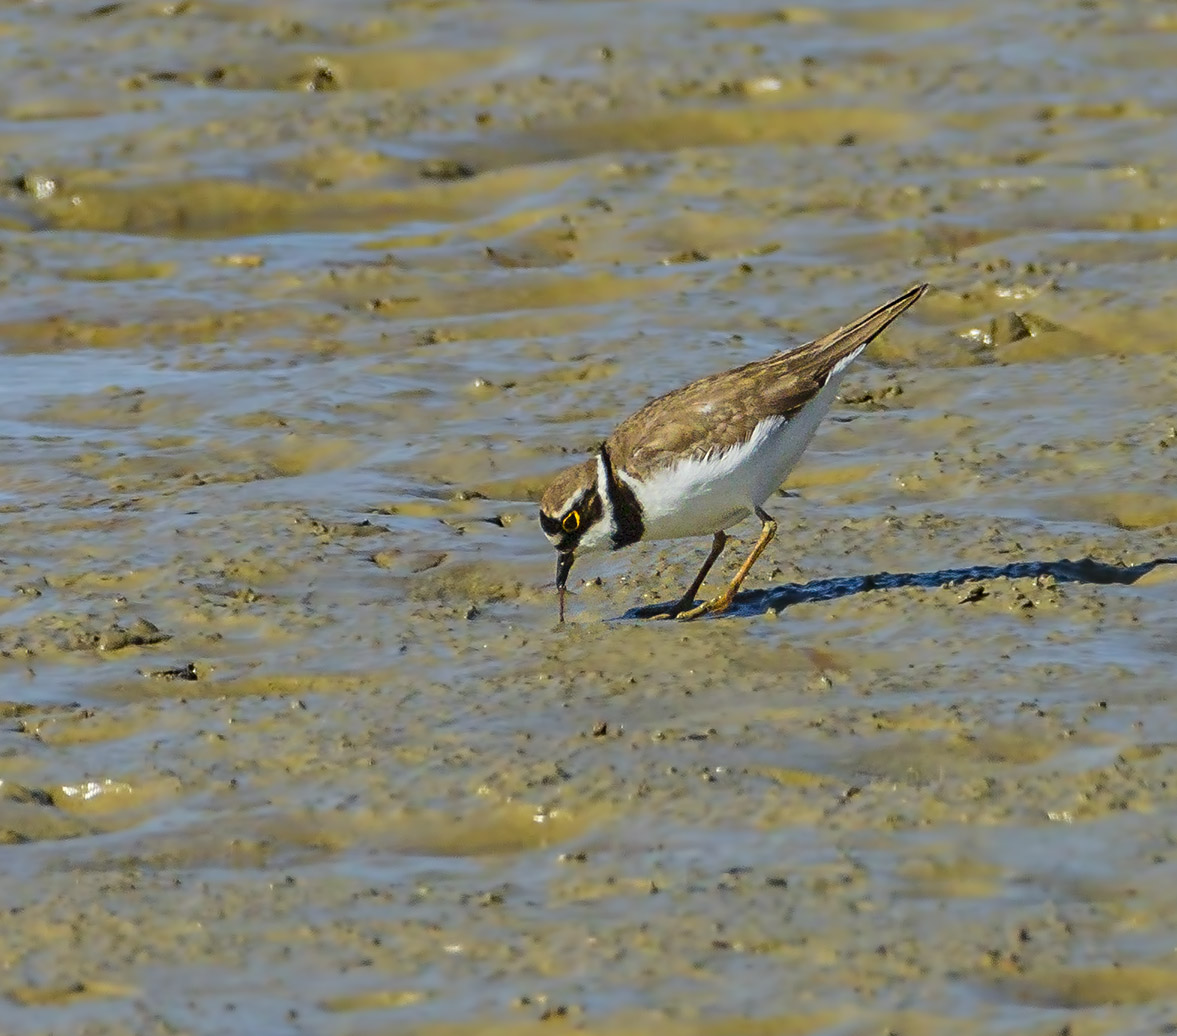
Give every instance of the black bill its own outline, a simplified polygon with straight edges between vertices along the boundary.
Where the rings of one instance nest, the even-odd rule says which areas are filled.
[[[564,623],[564,608],[567,579],[575,558],[574,551],[558,552],[556,571],[556,583],[559,601],[559,622]]]

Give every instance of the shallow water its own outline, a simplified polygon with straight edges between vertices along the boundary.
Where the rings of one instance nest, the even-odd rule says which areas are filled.
[[[1145,1033],[1175,1022],[1177,565],[1177,442],[1174,15],[1159,3],[1019,3],[842,3],[753,10],[721,0],[104,4],[18,4],[0,15],[2,190],[0,197],[0,903],[8,912],[0,987],[2,1032],[518,1032],[553,1023],[607,1033]],[[552,555],[533,518],[543,485],[652,394],[819,335],[924,279],[934,290],[866,352],[774,511],[781,529],[730,616],[687,625],[642,622],[636,609],[678,597],[709,543],[656,543],[578,561],[567,626],[556,627]]]

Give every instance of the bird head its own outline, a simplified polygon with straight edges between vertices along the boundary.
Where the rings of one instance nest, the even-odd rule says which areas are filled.
[[[540,517],[541,528],[557,552],[556,582],[559,598],[560,622],[564,621],[564,601],[568,577],[578,549],[590,550],[603,545],[610,531],[602,497],[598,489],[598,463],[594,460],[590,460],[560,473],[551,483],[541,498]]]

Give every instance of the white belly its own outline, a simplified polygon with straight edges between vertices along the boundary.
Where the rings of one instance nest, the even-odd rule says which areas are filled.
[[[746,443],[702,459],[688,459],[640,483],[620,471],[620,476],[634,488],[642,504],[645,529],[643,539],[664,539],[703,535],[727,529],[747,517],[776,491],[800,458],[833,401],[849,358],[832,373],[826,385],[803,409],[788,420],[778,417],[762,420]]]

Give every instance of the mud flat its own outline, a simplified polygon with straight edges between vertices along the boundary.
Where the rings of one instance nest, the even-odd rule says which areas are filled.
[[[1177,565],[1177,327],[1173,18],[1161,5],[1044,3],[1027,26],[1022,3],[846,3],[753,10],[728,2],[77,4],[15,5],[0,17],[6,88],[0,102],[0,697],[0,1029],[5,1033],[516,1033],[562,1026],[603,1034],[1156,1033],[1172,1023],[1177,915]],[[820,334],[923,279],[934,290],[865,355],[774,511],[782,528],[731,616],[687,625],[639,621],[634,609],[678,596],[708,542],[656,544],[578,562],[568,625],[556,628],[551,553],[533,518],[545,481],[652,394]]]

